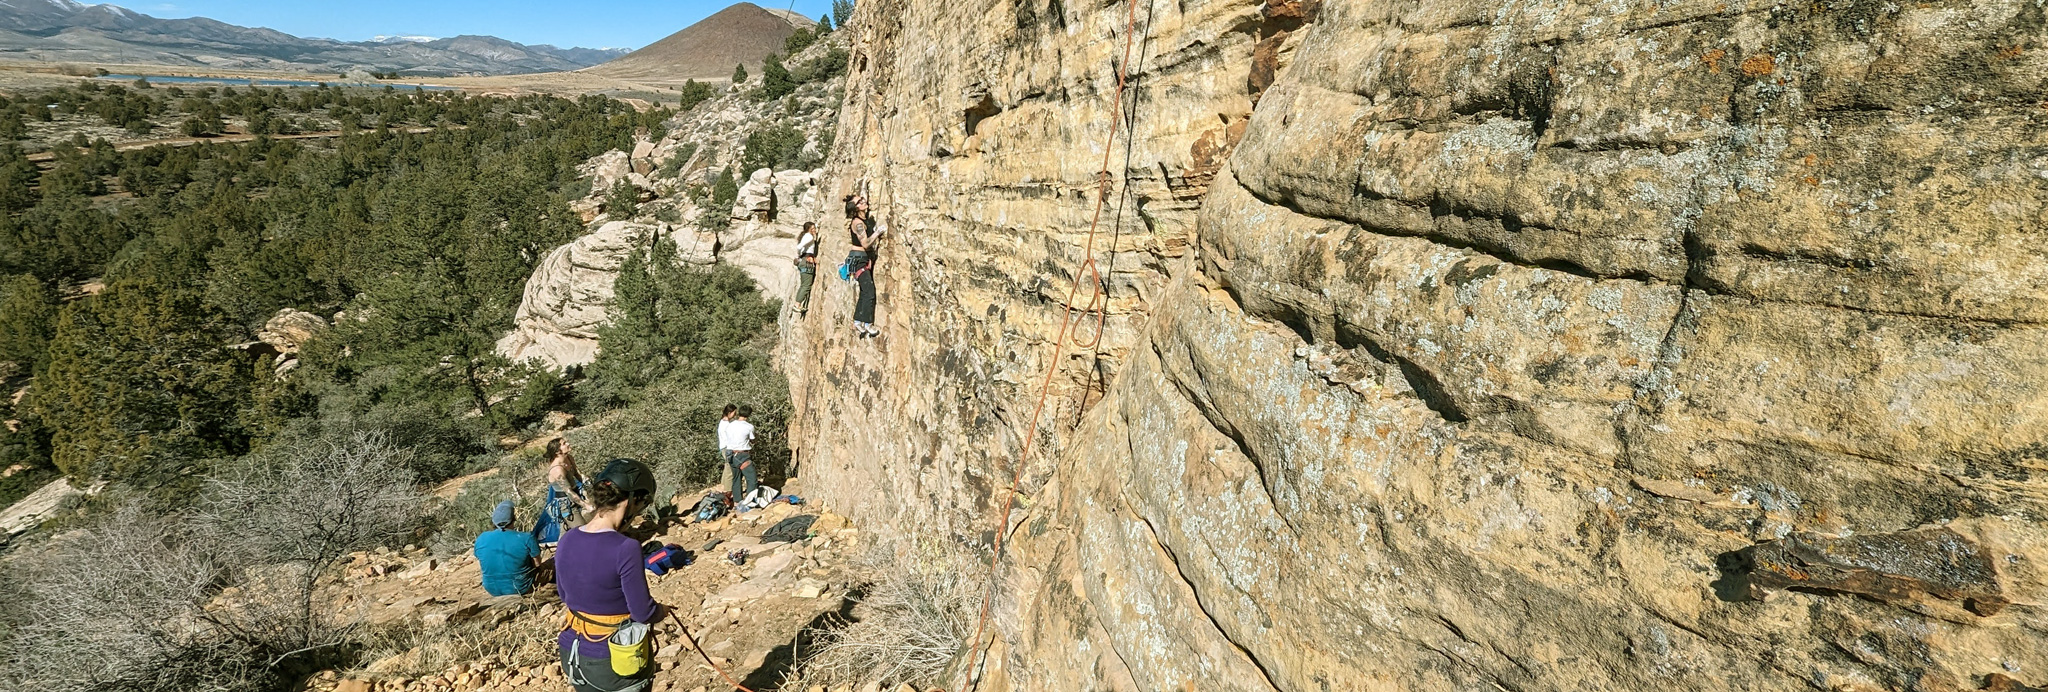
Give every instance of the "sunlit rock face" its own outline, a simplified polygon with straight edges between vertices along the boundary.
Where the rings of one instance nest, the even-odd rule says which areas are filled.
[[[2036,2],[1837,3],[1364,1],[1138,4],[1125,137],[1105,149],[1129,5],[878,0],[862,4],[835,159],[821,185],[835,199],[866,184],[889,231],[879,267],[881,338],[856,340],[848,326],[853,286],[822,274],[812,313],[785,319],[783,364],[796,388],[800,472],[829,504],[911,537],[980,547],[1004,530],[1008,545],[984,690],[1954,690],[2048,681],[2048,271],[2048,20]],[[1055,349],[1088,232],[1105,151],[1114,182],[1092,253],[1108,289],[1099,343]],[[998,520],[1026,434],[1036,436],[1013,514]],[[824,238],[828,269],[848,247],[836,225]],[[1041,381],[1051,382],[1046,410],[1030,430]],[[1077,318],[1084,343],[1099,334],[1091,312]]]

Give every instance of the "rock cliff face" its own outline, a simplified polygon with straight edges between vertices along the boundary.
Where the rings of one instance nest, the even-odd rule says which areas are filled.
[[[822,278],[817,310],[784,326],[804,473],[829,503],[871,523],[982,545],[1001,529],[1010,537],[985,689],[1044,690],[1965,690],[2002,676],[2048,684],[2048,159],[2048,20],[2038,2],[1465,2],[1458,0],[1140,3],[1127,126],[1110,151],[1115,186],[1096,247],[1109,295],[1100,343],[1055,350],[1068,289],[1083,255],[1127,5],[876,0],[862,4],[832,180],[840,194],[865,179],[892,234],[881,255],[882,338],[852,339],[849,284]],[[995,521],[1025,434],[1038,436],[1012,516]],[[1025,430],[1048,363],[1051,402],[1038,430]],[[846,250],[844,233],[825,233],[828,264]]]

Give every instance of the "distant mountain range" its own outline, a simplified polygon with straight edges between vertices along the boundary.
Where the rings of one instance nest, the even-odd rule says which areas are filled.
[[[268,29],[241,27],[205,18],[159,19],[110,4],[87,5],[71,0],[0,0],[0,59],[93,63],[148,64],[226,69],[258,69],[314,72],[395,71],[413,75],[492,75],[574,70],[606,62],[630,52],[624,49],[559,48],[546,45],[527,45],[488,36],[437,38],[397,36],[362,43],[299,37]]]
[[[811,28],[816,21],[802,15],[780,10],[765,9],[749,2],[742,2],[728,7],[666,38],[612,61],[581,71],[587,74],[650,83],[681,83],[688,79],[722,81],[730,78],[736,65],[746,65],[750,73],[759,71],[761,62],[770,54],[782,51],[787,37],[797,30]]]

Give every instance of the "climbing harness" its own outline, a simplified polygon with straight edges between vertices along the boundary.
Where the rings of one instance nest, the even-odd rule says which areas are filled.
[[[1022,449],[1012,470],[1012,478],[1000,512],[995,515],[994,543],[989,561],[989,576],[967,661],[965,689],[978,689],[980,678],[978,670],[987,651],[984,639],[995,595],[996,573],[1003,550],[1023,471],[1038,436],[1036,432],[1048,398],[1050,387],[1069,338],[1075,338],[1074,346],[1084,350],[1094,349],[1101,343],[1106,325],[1107,298],[1102,277],[1093,252],[1103,211],[1115,182],[1109,169],[1115,141],[1123,116],[1123,99],[1127,86],[1133,41],[1136,35],[1136,0],[1127,0],[1127,18],[1122,58],[1117,64],[1117,88],[1113,97],[1112,118],[1103,149],[1103,158],[1097,174],[1098,191],[1084,249],[1084,260],[1075,273],[1075,281],[1064,304],[1066,306],[1058,335],[1052,342],[1053,353],[1048,362],[1029,424],[1025,429]],[[1082,342],[1074,331],[1075,302],[1084,274],[1094,290],[1082,313],[1096,312],[1097,322],[1092,338]]]

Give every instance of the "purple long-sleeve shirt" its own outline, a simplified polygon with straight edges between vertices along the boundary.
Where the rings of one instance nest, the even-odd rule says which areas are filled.
[[[566,607],[577,612],[593,615],[628,614],[633,621],[652,624],[657,608],[649,592],[639,543],[615,531],[592,532],[576,529],[563,532],[558,545],[555,559],[558,591]],[[609,650],[604,642],[581,641],[579,650],[583,658],[609,659]],[[558,640],[565,652],[570,643],[582,639],[576,632],[565,629]]]

